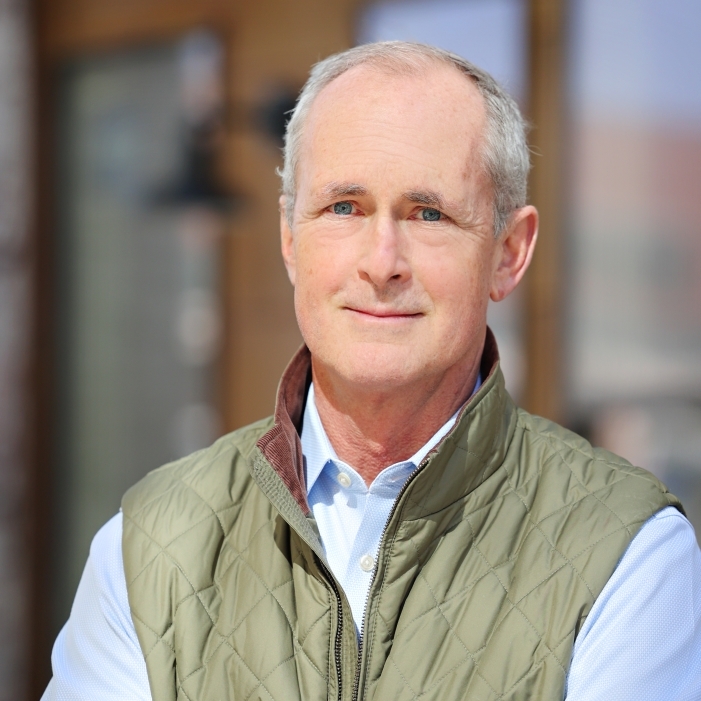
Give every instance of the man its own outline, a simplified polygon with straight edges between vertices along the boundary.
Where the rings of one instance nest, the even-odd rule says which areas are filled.
[[[280,384],[275,416],[221,438],[213,447],[153,472],[126,494],[121,514],[97,534],[69,622],[56,642],[48,699],[188,699],[192,701],[230,699],[570,699],[701,699],[701,554],[677,501],[653,477],[557,426],[515,408],[504,389],[495,342],[485,324],[488,299],[501,300],[513,290],[529,265],[537,233],[537,211],[525,202],[528,155],[519,110],[489,76],[456,56],[420,45],[389,43],[362,46],[316,65],[288,126],[281,207],[282,253],[295,293],[296,314],[306,345],[293,359]]]

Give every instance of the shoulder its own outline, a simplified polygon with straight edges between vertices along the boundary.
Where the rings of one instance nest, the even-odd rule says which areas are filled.
[[[547,544],[550,553],[556,552],[589,591],[591,606],[613,573],[621,557],[647,520],[669,505],[681,508],[679,502],[654,476],[607,451],[594,447],[582,437],[550,421],[517,410],[516,427],[505,466],[508,472],[509,485],[528,512],[526,533],[538,542]],[[589,611],[583,610],[580,625]]]
[[[160,555],[167,551],[167,562],[179,564],[177,568],[194,569],[197,562],[203,562],[215,557],[222,540],[230,531],[244,502],[249,494],[258,492],[251,476],[250,461],[257,441],[272,424],[272,419],[266,419],[223,436],[210,447],[153,471],[130,489],[122,499],[123,524],[122,543],[122,554],[127,583],[129,588],[146,568],[163,559]]]
[[[521,461],[530,477],[536,471],[542,480],[563,482],[567,488],[568,501],[587,502],[592,506],[597,504],[606,511],[614,511],[624,523],[637,523],[639,528],[651,515],[667,506],[681,507],[679,502],[655,476],[643,469],[635,466],[623,458],[604,449],[595,447],[583,437],[557,424],[519,409],[517,422],[522,438],[519,446]]]
[[[216,511],[225,508],[238,500],[237,487],[245,489],[249,476],[248,462],[258,440],[272,426],[272,418],[268,418],[237,430],[222,437],[209,447],[152,471],[127,491],[122,500],[122,507],[126,521],[136,520],[143,522],[150,520],[148,514],[157,515],[160,523],[168,513],[175,518],[192,515],[190,511],[198,504],[203,508]]]

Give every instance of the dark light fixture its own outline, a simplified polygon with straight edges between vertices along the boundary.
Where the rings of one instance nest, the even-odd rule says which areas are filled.
[[[222,135],[222,128],[218,120],[213,119],[193,125],[188,125],[184,131],[182,153],[182,164],[180,172],[174,181],[155,192],[152,198],[153,203],[168,206],[200,206],[212,209],[222,213],[230,213],[238,207],[244,199],[240,194],[229,192],[222,187],[216,175],[216,164],[218,146]]]

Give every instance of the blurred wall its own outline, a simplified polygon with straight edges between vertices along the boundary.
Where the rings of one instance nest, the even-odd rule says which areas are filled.
[[[567,393],[569,416],[581,427],[589,426],[592,440],[657,475],[680,498],[699,538],[701,531],[701,226],[701,47],[697,38],[701,22],[701,4],[695,0],[570,0],[569,93],[567,272]]]
[[[27,5],[23,0],[0,0],[0,701],[21,699],[25,690],[27,655],[28,564],[25,539],[27,524],[25,519],[27,483],[25,431],[29,404],[27,389],[30,275],[28,241],[30,190],[30,39]]]

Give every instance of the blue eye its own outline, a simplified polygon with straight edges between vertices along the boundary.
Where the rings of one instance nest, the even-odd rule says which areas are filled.
[[[442,215],[440,211],[433,208],[425,208],[421,210],[421,218],[425,221],[437,221],[441,219]]]
[[[333,205],[333,212],[338,215],[348,215],[352,214],[353,209],[351,203],[347,202],[338,202]]]

